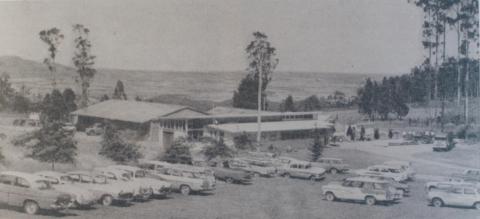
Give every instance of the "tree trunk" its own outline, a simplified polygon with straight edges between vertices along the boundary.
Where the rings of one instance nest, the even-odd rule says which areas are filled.
[[[457,106],[460,106],[461,102],[461,80],[460,63],[461,43],[460,40],[461,35],[460,30],[460,26],[461,25],[457,24],[457,63],[457,102]]]

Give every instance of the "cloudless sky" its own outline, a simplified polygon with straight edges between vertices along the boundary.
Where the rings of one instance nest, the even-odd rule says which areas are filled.
[[[57,61],[70,66],[73,49],[72,25],[78,23],[84,24],[91,29],[91,39],[98,67],[129,69],[190,71],[221,71],[244,70],[246,66],[245,47],[252,38],[252,32],[258,30],[267,34],[273,46],[277,48],[280,63],[277,69],[281,71],[388,73],[406,72],[414,65],[421,63],[424,53],[420,43],[421,35],[422,12],[406,0],[160,0],[156,1],[138,0],[103,0],[99,1],[75,0],[48,0],[46,1],[12,1],[0,2],[0,55],[15,55],[37,61],[43,60],[47,53],[47,46],[38,38],[38,32],[43,29],[54,27],[60,28],[66,37],[60,48]]]

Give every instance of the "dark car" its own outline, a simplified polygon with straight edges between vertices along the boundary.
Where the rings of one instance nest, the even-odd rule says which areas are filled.
[[[214,175],[216,179],[224,181],[228,183],[246,184],[250,184],[252,179],[252,174],[246,172],[242,170],[232,169],[229,168],[228,162],[225,162],[210,168],[214,171]]]

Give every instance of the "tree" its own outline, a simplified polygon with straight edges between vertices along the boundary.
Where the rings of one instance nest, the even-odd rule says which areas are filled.
[[[170,148],[168,148],[162,159],[168,162],[174,163],[191,164],[192,162],[192,157],[190,152],[190,148],[191,146],[189,145],[187,140],[183,138],[179,138],[172,144]]]
[[[90,30],[84,26],[80,24],[73,25],[73,30],[76,35],[74,42],[75,44],[76,50],[72,59],[74,64],[77,69],[78,76],[75,81],[80,85],[82,92],[81,96],[80,107],[86,107],[88,104],[88,90],[90,86],[91,81],[96,73],[96,70],[92,67],[95,63],[95,56],[90,54],[91,49],[92,45],[88,37]]]
[[[242,150],[253,149],[253,143],[254,143],[252,139],[250,138],[246,132],[243,132],[243,133],[239,135],[234,137],[234,140],[233,138],[235,148]]]
[[[205,140],[208,141],[209,145],[205,148],[204,153],[208,160],[218,157],[224,158],[228,158],[233,157],[233,150],[227,146],[224,142],[223,138],[219,139],[221,140],[207,139]]]
[[[51,163],[53,171],[55,168],[55,163],[74,163],[76,155],[77,148],[76,143],[73,139],[73,132],[67,131],[64,127],[64,123],[57,121],[45,123],[40,130],[35,132],[33,138],[37,142],[31,146],[31,152],[27,155],[30,157],[41,162],[46,162]]]
[[[33,104],[30,100],[30,99],[26,97],[19,92],[18,92],[14,95],[11,106],[14,111],[17,112],[21,113],[25,113],[29,112],[34,109]]]
[[[44,63],[48,68],[51,74],[52,87],[55,89],[56,87],[56,81],[55,74],[56,70],[55,61],[56,55],[58,51],[58,48],[61,42],[64,38],[64,37],[63,33],[62,35],[60,29],[54,27],[49,29],[40,31],[39,36],[42,41],[47,44],[49,53],[48,57],[44,59]]]
[[[132,143],[127,142],[122,138],[120,133],[114,125],[110,123],[106,123],[105,125],[101,143],[102,146],[99,154],[106,157],[111,159],[117,162],[126,163],[132,161],[136,161],[144,156],[140,153],[140,146]]]
[[[249,63],[247,70],[248,74],[241,82],[237,91],[234,92],[233,101],[233,106],[241,108],[252,109],[258,108],[258,102],[257,98],[259,90],[261,90],[261,105],[262,109],[266,109],[266,95],[265,91],[272,78],[272,74],[278,63],[278,59],[276,57],[276,49],[272,47],[266,34],[259,32],[253,32],[254,40],[246,47],[247,59]],[[259,83],[261,78],[261,84]]]
[[[65,100],[62,94],[59,90],[55,89],[54,89],[51,94],[47,94],[44,99],[41,105],[41,121],[43,125],[48,125],[48,123],[55,122],[65,122],[67,121],[69,116],[69,112],[67,107],[65,103]]]
[[[317,161],[318,159],[323,153],[324,146],[322,140],[321,141],[321,136],[319,132],[319,130],[315,130],[314,133],[314,138],[313,143],[309,149],[311,153],[311,161]]]
[[[307,97],[303,102],[303,107],[304,111],[314,111],[319,110],[321,109],[321,105],[320,101],[316,95],[314,95]]]
[[[3,73],[0,77],[0,106],[1,108],[5,108],[8,106],[10,98],[13,96],[14,90],[10,81],[9,82],[10,77],[9,74],[5,73]]]
[[[283,111],[288,112],[294,112],[296,111],[293,98],[290,94],[285,100],[283,106]]]
[[[62,96],[63,96],[66,110],[69,113],[74,111],[77,110],[77,106],[75,100],[76,100],[76,96],[74,92],[71,88],[66,88],[68,89],[65,89]]]
[[[120,80],[118,80],[112,96],[112,100],[113,99],[127,100],[127,96],[124,89],[124,85],[122,81]]]
[[[106,101],[110,99],[108,95],[106,94],[104,94],[104,95],[100,97],[100,102]]]
[[[374,103],[373,105],[374,99],[374,94],[375,92],[373,84],[371,79],[367,78],[366,82],[363,88],[358,89],[359,103],[358,102],[359,109],[359,113],[366,114],[371,118],[369,119],[373,119],[374,112]]]

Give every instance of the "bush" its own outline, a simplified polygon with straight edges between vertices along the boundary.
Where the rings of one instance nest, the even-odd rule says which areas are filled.
[[[465,139],[466,137],[468,127],[465,125],[461,125],[457,127],[455,133],[456,137],[461,139]]]
[[[179,138],[174,142],[170,148],[168,148],[165,154],[161,159],[168,162],[173,163],[192,164],[192,157],[190,151],[191,144],[190,146],[185,138]]]
[[[374,131],[374,139],[377,140],[380,138],[380,133],[378,128],[375,128]]]
[[[226,158],[234,157],[233,156],[233,150],[226,145],[223,140],[224,139],[220,139],[220,141],[217,141],[213,139],[209,140],[208,140],[210,145],[205,149],[204,153],[208,160],[210,160],[217,157]]]
[[[324,146],[319,136],[315,136],[314,141],[312,145],[309,149],[311,153],[311,161],[317,161],[320,156],[322,155]]]
[[[448,151],[452,150],[455,146],[455,144],[456,144],[454,140],[455,136],[452,132],[449,132],[447,135],[447,149]]]
[[[110,123],[106,123],[102,141],[101,143],[102,147],[99,154],[109,158],[117,162],[126,163],[132,161],[136,161],[144,156],[140,151],[140,146],[132,143],[127,142],[121,138],[118,130]]]
[[[234,137],[234,142],[235,148],[239,149],[240,150],[244,150],[253,149],[253,143],[254,143],[250,138],[247,133],[243,132],[241,135]]]

